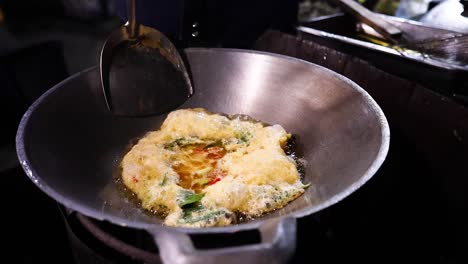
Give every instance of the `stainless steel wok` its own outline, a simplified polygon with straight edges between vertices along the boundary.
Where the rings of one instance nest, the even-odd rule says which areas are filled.
[[[115,182],[115,169],[121,156],[132,141],[150,130],[158,129],[166,115],[140,118],[113,117],[107,108],[102,93],[98,68],[92,68],[70,77],[49,90],[33,104],[25,114],[20,124],[16,139],[18,156],[26,173],[37,186],[54,199],[68,208],[99,220],[106,220],[119,225],[148,230],[154,237],[163,260],[167,263],[280,263],[286,261],[295,250],[296,218],[312,214],[339,201],[350,194],[371,178],[385,159],[389,144],[389,128],[384,115],[379,107],[363,89],[344,77],[324,68],[298,59],[272,54],[240,50],[218,49],[186,49],[186,54],[196,93],[180,108],[193,107],[204,107],[211,111],[232,114],[246,114],[271,124],[279,124],[298,136],[299,148],[307,162],[304,182],[312,184],[303,195],[284,208],[256,220],[232,226],[200,229],[178,228],[163,226],[161,220],[143,211],[119,192]],[[259,228],[262,240],[259,244],[208,250],[198,250],[194,248],[188,235],[192,233],[202,234],[221,232],[233,232]]]

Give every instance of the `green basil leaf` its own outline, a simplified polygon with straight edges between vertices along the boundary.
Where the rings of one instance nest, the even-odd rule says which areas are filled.
[[[187,193],[184,193],[182,198],[179,202],[179,206],[181,207],[198,202],[204,197],[204,194],[197,194],[189,192],[185,192]]]
[[[206,208],[202,205],[200,204],[192,204],[192,206],[187,206],[183,208],[183,218],[188,218],[192,217],[192,213],[203,210]]]
[[[221,140],[217,140],[205,146],[204,149],[205,149],[213,147],[222,147],[224,146],[222,141]]]
[[[164,177],[161,183],[160,182],[160,186],[164,186],[167,182],[167,175],[164,175]]]
[[[216,211],[210,211],[205,214],[195,217],[186,217],[181,220],[185,223],[191,224],[202,221],[206,221],[207,220],[215,217],[224,215],[227,212],[223,210],[218,210]]]

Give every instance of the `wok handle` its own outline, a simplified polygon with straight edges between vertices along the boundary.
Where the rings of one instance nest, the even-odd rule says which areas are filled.
[[[290,217],[268,220],[258,228],[261,235],[261,242],[257,244],[233,247],[204,250],[199,250],[195,248],[189,236],[184,233],[169,231],[157,231],[152,234],[159,249],[159,253],[163,263],[186,264],[205,264],[220,263],[227,264],[240,263],[244,264],[253,263],[285,263],[294,253],[296,246],[296,228],[297,224],[295,218]]]

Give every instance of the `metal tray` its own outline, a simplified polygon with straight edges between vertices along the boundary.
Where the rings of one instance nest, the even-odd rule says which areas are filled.
[[[379,45],[363,39],[360,35],[361,34],[357,29],[359,23],[353,18],[342,13],[333,15],[321,17],[305,22],[301,23],[297,30],[297,34],[301,37],[360,58],[387,72],[421,84],[442,94],[464,100],[466,100],[468,93],[468,63],[432,58],[417,52],[411,52],[398,50],[389,46]],[[455,32],[429,27],[417,22],[390,16],[383,16],[389,21],[397,26],[405,32],[409,33],[415,41],[450,34],[458,34]]]

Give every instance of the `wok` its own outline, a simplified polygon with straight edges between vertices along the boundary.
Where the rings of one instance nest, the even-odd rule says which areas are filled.
[[[32,105],[23,117],[19,127],[16,140],[18,157],[26,173],[39,188],[67,208],[99,220],[106,220],[119,225],[146,230],[153,235],[163,261],[169,263],[215,263],[221,260],[225,263],[280,263],[286,261],[295,250],[296,218],[312,214],[337,202],[350,194],[372,177],[386,157],[389,143],[389,128],[385,117],[378,105],[362,88],[344,77],[320,66],[293,58],[273,54],[241,50],[221,49],[196,49],[184,50],[196,93],[179,108],[203,107],[211,111],[229,114],[246,114],[270,124],[280,124],[298,137],[298,149],[307,162],[304,182],[312,184],[303,195],[285,207],[258,219],[233,226],[197,229],[162,226],[162,220],[145,212],[121,193],[115,181],[118,162],[130,143],[150,130],[158,129],[166,115],[139,118],[117,117],[108,112],[102,92],[98,67],[91,68],[70,77],[49,90]],[[228,233],[258,228],[262,241],[258,244],[198,251],[192,244],[188,234]]]

